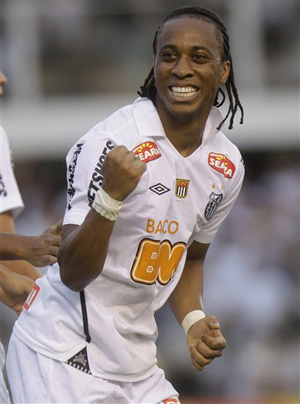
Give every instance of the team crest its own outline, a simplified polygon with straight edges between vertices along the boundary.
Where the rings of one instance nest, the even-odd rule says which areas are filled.
[[[175,192],[176,197],[179,198],[186,198],[188,193],[188,189],[190,181],[191,180],[183,179],[178,179],[177,177],[176,181]]]
[[[7,191],[4,181],[3,177],[0,172],[0,196],[6,197],[7,195]]]
[[[204,215],[207,220],[210,220],[220,204],[223,198],[223,194],[217,194],[213,192],[212,192],[209,197],[209,201],[205,209]]]
[[[157,145],[153,142],[144,142],[136,147],[132,150],[134,154],[140,158],[140,160],[146,163],[161,157],[161,154],[159,150]]]
[[[235,166],[233,162],[228,158],[224,155],[219,153],[215,153],[211,152],[208,157],[208,163],[210,167],[211,167],[218,172],[222,174],[226,178],[230,179],[233,177],[235,170]]]

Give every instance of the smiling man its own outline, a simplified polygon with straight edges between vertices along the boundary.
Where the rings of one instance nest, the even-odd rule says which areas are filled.
[[[185,7],[170,13],[156,32],[153,45],[154,65],[139,93],[140,97],[134,103],[119,110],[93,128],[72,147],[67,157],[68,175],[68,197],[63,229],[63,238],[57,265],[48,269],[46,275],[37,282],[14,329],[8,356],[8,373],[14,400],[19,403],[62,403],[179,403],[179,395],[156,364],[156,339],[158,333],[154,313],[168,301],[187,337],[188,350],[193,366],[200,371],[222,353],[226,345],[218,320],[213,316],[205,316],[202,300],[204,261],[208,249],[217,231],[230,211],[240,191],[244,174],[243,162],[238,150],[220,130],[229,115],[231,128],[238,108],[243,113],[235,85],[228,38],[225,27],[216,15],[200,7]],[[217,108],[228,95],[229,112],[224,119]]]
[[[205,124],[216,96],[219,86],[226,83],[230,69],[230,60],[222,60],[222,41],[218,40],[215,24],[198,19],[183,18],[167,21],[157,37],[156,53],[154,69],[155,84],[157,90],[156,103],[158,112],[170,140],[180,132],[185,144],[187,136],[185,132],[191,128],[192,139],[196,141],[194,147],[196,148],[200,145]],[[178,128],[179,121],[183,131]],[[193,140],[188,136],[189,143]],[[180,143],[174,146],[180,148]]]

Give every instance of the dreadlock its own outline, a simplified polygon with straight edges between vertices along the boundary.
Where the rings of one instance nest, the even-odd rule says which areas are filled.
[[[236,88],[233,69],[232,59],[230,51],[229,37],[225,26],[218,16],[206,9],[196,6],[188,6],[176,9],[170,13],[163,19],[162,23],[155,34],[153,42],[153,49],[154,55],[156,55],[157,49],[157,39],[165,23],[173,19],[188,16],[194,18],[201,18],[206,21],[214,23],[223,46],[222,53],[222,61],[229,61],[231,66],[231,67],[228,79],[225,85],[229,101],[229,106],[228,111],[225,117],[218,127],[219,130],[230,114],[229,130],[233,128],[234,118],[238,109],[240,110],[241,116],[240,123],[243,124],[244,111]],[[138,92],[141,97],[148,97],[155,105],[156,91],[154,75],[154,68],[152,68],[148,76]],[[222,88],[219,87],[213,106],[219,107],[223,105],[226,99],[226,95]],[[221,100],[219,102],[219,96],[221,96]]]

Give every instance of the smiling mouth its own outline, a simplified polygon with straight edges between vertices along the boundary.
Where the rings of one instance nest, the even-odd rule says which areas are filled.
[[[174,97],[187,98],[191,97],[197,93],[198,89],[195,88],[190,86],[186,87],[182,87],[172,86],[170,87],[169,87]]]

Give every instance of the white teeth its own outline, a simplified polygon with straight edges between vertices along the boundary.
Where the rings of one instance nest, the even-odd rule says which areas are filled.
[[[177,92],[183,93],[196,92],[196,90],[192,87],[177,87],[173,86],[172,89],[172,91]]]
[[[177,87],[173,86],[172,88],[171,86],[171,90],[174,96],[181,97],[189,97],[193,96],[196,92],[197,91],[195,88],[191,87]]]

